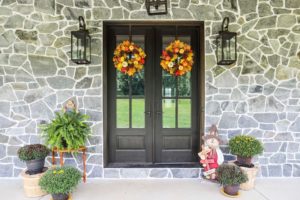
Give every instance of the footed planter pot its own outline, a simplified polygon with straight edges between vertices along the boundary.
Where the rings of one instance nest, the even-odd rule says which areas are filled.
[[[251,168],[244,167],[240,167],[243,172],[247,175],[248,179],[248,181],[247,182],[240,185],[240,188],[243,190],[249,190],[253,189],[255,185],[255,181],[257,173],[258,173],[258,168],[259,170],[258,166],[255,166]]]
[[[24,190],[26,197],[40,197],[46,195],[47,193],[42,190],[39,185],[39,181],[42,176],[43,176],[47,169],[48,168],[44,168],[44,172],[32,175],[27,174],[26,171],[23,171],[21,174],[23,180],[23,184]]]
[[[239,191],[240,185],[227,185],[223,187],[224,191],[225,194],[231,196],[237,196],[239,195]]]

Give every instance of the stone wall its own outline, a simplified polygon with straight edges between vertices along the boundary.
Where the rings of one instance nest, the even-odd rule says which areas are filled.
[[[0,177],[18,176],[24,165],[16,156],[17,149],[24,144],[41,142],[38,132],[38,125],[43,121],[49,121],[68,99],[75,100],[81,111],[91,116],[90,121],[94,133],[88,143],[89,149],[87,170],[90,177],[120,178],[138,178],[155,177],[164,178],[199,177],[199,169],[103,169],[102,140],[103,129],[102,119],[102,20],[141,19],[156,19],[175,20],[180,19],[205,21],[206,45],[206,127],[216,122],[225,145],[229,138],[239,134],[250,134],[262,140],[265,146],[265,153],[256,159],[261,165],[261,176],[300,176],[300,154],[299,150],[300,138],[300,86],[299,82],[300,56],[300,0],[170,0],[168,15],[149,17],[145,11],[144,0],[0,0],[0,145]],[[216,35],[220,29],[222,20],[227,15],[231,20],[230,30],[238,32],[238,63],[233,66],[217,66],[214,52]],[[81,14],[85,18],[92,37],[92,64],[85,66],[76,65],[70,62],[70,31],[78,29],[78,18]],[[74,159],[69,155],[65,162],[83,168],[79,157]],[[228,153],[228,148],[224,145],[223,150]]]

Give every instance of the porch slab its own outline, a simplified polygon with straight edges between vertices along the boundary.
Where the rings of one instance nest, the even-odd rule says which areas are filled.
[[[160,200],[193,200],[206,199],[210,200],[214,199],[221,200],[228,200],[229,198],[223,196],[220,192],[220,186],[200,179],[188,179],[146,180],[133,180],[127,179],[109,180],[91,179],[85,184],[81,184],[73,195],[73,200],[97,200],[101,199],[118,200],[151,200],[155,199]],[[275,200],[288,199],[298,195],[298,189],[300,185],[300,179],[272,179],[258,179],[256,183],[256,189],[249,191],[241,191],[240,200]],[[23,192],[22,185],[22,181],[18,179],[2,179],[0,182],[0,191],[2,199],[19,200],[49,200],[50,196],[46,196],[38,198],[25,198]]]

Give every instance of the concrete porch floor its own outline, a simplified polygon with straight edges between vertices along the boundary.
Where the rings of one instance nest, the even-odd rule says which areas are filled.
[[[154,200],[198,200],[202,199],[211,200],[227,200],[231,198],[225,197],[221,194],[219,185],[208,182],[204,180],[191,180],[193,179],[176,180],[108,180],[93,179],[84,184],[80,184],[76,191],[74,192],[72,200]],[[279,200],[299,197],[300,179],[258,179],[256,182],[256,189],[249,191],[241,191],[240,200]],[[1,199],[6,200],[50,200],[50,196],[46,196],[39,198],[25,198],[23,193],[22,182],[21,180],[3,179],[0,182],[0,187]]]

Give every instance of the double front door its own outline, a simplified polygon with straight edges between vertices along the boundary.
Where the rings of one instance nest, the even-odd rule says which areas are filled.
[[[198,55],[199,47],[199,35],[197,27],[165,26],[132,26],[131,31],[132,41],[143,49],[146,54],[146,61],[143,70],[131,77],[122,73],[115,69],[112,60],[114,50],[118,44],[125,40],[129,40],[129,27],[126,25],[122,26],[110,26],[107,31],[108,37],[107,61],[108,65],[107,77],[108,81],[107,91],[108,95],[107,107],[108,127],[107,125],[108,137],[108,161],[111,166],[132,166],[145,165],[180,164],[187,165],[197,162],[197,153],[199,149],[199,111],[198,113],[199,95],[198,81],[199,71]],[[191,72],[185,75],[176,77],[163,70],[160,65],[162,50],[166,48],[176,37],[180,40],[191,45],[194,52],[194,64]]]

